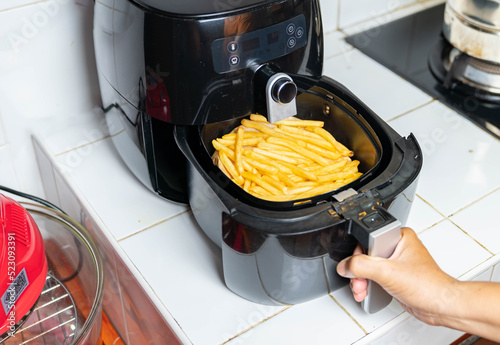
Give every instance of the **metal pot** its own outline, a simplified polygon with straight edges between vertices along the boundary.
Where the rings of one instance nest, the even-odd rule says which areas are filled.
[[[473,57],[491,62],[500,64],[500,0],[447,0],[445,11],[443,29],[443,34],[450,43],[459,50]]]

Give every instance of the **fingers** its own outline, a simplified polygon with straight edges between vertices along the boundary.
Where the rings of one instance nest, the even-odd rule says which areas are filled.
[[[379,258],[377,258],[359,254],[347,258],[340,262],[337,266],[337,273],[342,276],[348,278],[366,278],[370,279],[376,270],[377,260],[378,262]]]
[[[354,297],[357,302],[361,302],[362,301],[366,298],[367,294],[368,282],[366,279],[362,279],[354,278],[355,279],[351,279],[350,287]]]
[[[361,244],[358,243],[358,244],[355,249],[353,253],[353,256],[356,255],[364,254],[364,251],[361,245]]]

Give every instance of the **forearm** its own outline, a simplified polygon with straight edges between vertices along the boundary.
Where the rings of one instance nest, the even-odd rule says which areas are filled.
[[[446,301],[447,311],[441,315],[440,324],[447,327],[456,329],[480,336],[493,341],[500,342],[500,283],[478,282],[461,282],[457,281],[452,293]]]

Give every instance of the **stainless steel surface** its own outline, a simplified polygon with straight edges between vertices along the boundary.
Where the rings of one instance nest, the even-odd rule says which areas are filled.
[[[370,240],[367,255],[388,258],[391,256],[400,239],[400,234],[401,224],[399,221],[395,221],[370,234]],[[362,303],[362,307],[366,312],[371,314],[379,311],[386,307],[392,300],[392,296],[387,293],[380,285],[372,281],[368,281],[368,295]]]
[[[469,63],[465,69],[462,81],[461,82],[476,88],[490,92],[500,94],[500,65],[493,63],[480,60],[474,58],[470,58]],[[446,70],[449,71],[452,63],[457,56],[462,52],[455,48],[451,50],[451,51],[447,59],[443,62]]]
[[[286,80],[291,83],[294,84],[290,76],[284,73],[277,73],[270,78],[267,83],[266,88],[266,98],[268,115],[268,119],[270,123],[274,123],[297,114],[297,109],[295,97],[290,101],[286,104],[281,103],[277,98],[273,90],[276,84],[281,81]]]
[[[443,33],[447,40],[459,50],[479,59],[500,63],[500,0],[448,0],[445,9],[443,29]]]
[[[493,29],[498,29],[500,26],[500,0],[447,0],[447,4],[458,13],[459,13],[469,21],[477,24],[478,25],[489,27]]]

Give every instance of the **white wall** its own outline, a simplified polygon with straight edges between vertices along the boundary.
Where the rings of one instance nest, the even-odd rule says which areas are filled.
[[[33,129],[48,123],[50,117],[57,116],[73,117],[83,116],[94,108],[100,106],[100,100],[93,51],[92,32],[93,0],[1,0],[0,5],[0,184],[19,189],[40,196],[44,195],[30,138]],[[325,34],[342,39],[344,30],[412,5],[427,2],[423,0],[321,0]],[[330,54],[335,54],[341,45],[326,46]]]
[[[32,129],[48,121],[49,116],[72,116],[84,113],[99,104],[100,98],[97,86],[96,70],[93,55],[92,26],[93,0],[51,0],[45,1],[23,0],[2,0],[0,4],[0,184],[38,195],[44,195],[30,138]]]

